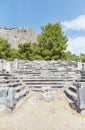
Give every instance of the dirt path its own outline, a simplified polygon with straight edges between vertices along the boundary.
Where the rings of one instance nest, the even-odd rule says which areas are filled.
[[[13,113],[0,114],[0,130],[85,130],[85,117],[80,115],[81,114],[76,113],[76,111],[72,110],[69,106],[62,93],[55,94],[55,100],[54,100],[50,102],[46,102],[42,100],[38,100],[39,96],[39,93],[35,94],[32,94],[20,107],[15,109]]]

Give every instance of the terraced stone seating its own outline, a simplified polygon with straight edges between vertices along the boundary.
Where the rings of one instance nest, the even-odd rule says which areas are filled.
[[[45,87],[50,87],[52,91],[58,90],[64,87],[67,83],[72,82],[74,81],[72,80],[75,80],[77,76],[76,71],[76,64],[74,62],[66,61],[56,61],[52,60],[54,61],[18,61],[17,70],[12,72],[14,72],[14,74],[16,74],[27,84],[28,88],[30,88],[34,91],[42,91],[42,88]]]
[[[64,92],[69,103],[71,107],[75,109],[79,112],[83,112],[81,111],[85,110],[85,70],[82,70],[81,73],[80,79],[76,80],[76,82],[70,87],[65,91]]]
[[[21,102],[22,102],[29,92],[29,89],[36,92],[41,92],[43,93],[43,89],[46,88],[45,96],[44,94],[42,98],[46,98],[46,100],[50,100],[51,97],[52,99],[51,91],[55,91],[64,90],[62,89],[70,84],[71,84],[79,77],[80,73],[80,67],[81,69],[80,65],[79,68],[77,67],[76,62],[68,61],[54,61],[56,60],[48,61],[27,61],[19,60],[15,59],[14,61],[10,61],[10,62],[4,60],[0,60],[0,84],[1,88],[0,90],[3,96],[0,97],[0,101],[1,100],[3,105],[0,106],[3,108],[9,109],[11,110]],[[73,88],[69,88],[72,90],[73,90]],[[49,88],[50,90],[50,95],[49,92]],[[4,99],[1,99],[2,97]],[[3,94],[6,93],[5,95]],[[75,98],[76,100],[76,97]]]
[[[18,77],[16,77],[12,74],[10,74],[5,71],[1,71],[0,74],[0,111],[9,110],[13,110],[14,107],[20,103],[20,101],[22,101],[25,99],[23,98],[27,96],[29,92],[28,87],[27,89],[25,85],[23,85],[23,84]]]
[[[70,87],[65,90],[64,91],[66,98],[70,104],[74,102],[76,99],[77,101],[77,90],[76,86],[77,88],[76,84],[77,86],[76,82],[75,84],[73,83]]]

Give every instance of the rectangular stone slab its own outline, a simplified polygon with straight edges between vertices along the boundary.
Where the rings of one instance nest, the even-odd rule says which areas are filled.
[[[78,107],[81,109],[85,109],[85,82],[79,82],[77,85],[77,97]]]

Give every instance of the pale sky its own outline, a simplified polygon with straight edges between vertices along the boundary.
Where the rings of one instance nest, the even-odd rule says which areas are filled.
[[[63,30],[69,39],[68,44],[69,42],[68,50],[69,50],[73,53],[77,54],[78,55],[81,53],[85,53],[85,0],[41,0],[43,1],[37,0],[0,0],[0,26],[10,27],[25,27],[32,28],[38,32],[42,31],[41,30],[40,27],[50,22],[52,23],[59,22],[62,24]]]

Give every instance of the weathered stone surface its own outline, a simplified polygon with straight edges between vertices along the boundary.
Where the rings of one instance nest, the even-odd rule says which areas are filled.
[[[15,105],[19,104],[19,102],[24,101],[22,100],[26,98],[29,93],[29,91],[30,87],[32,91],[38,91],[42,92],[41,96],[41,100],[50,101],[54,99],[53,95],[52,94],[53,91],[64,90],[61,88],[64,88],[66,82],[67,83],[68,83],[74,80],[77,76],[75,69],[75,63],[70,61],[69,65],[67,61],[54,61],[56,60],[48,61],[36,61],[38,60],[32,61],[28,61],[19,60],[15,59],[15,60],[10,62],[8,61],[3,60],[3,61],[1,64],[2,67],[3,65],[4,71],[0,72],[1,73],[0,78],[1,78],[0,83],[2,87],[3,85],[6,89],[8,86],[7,94],[6,92],[2,93],[1,91],[1,94],[4,94],[0,96],[5,97],[6,97],[6,100],[2,99],[5,101],[5,107],[9,109],[13,109]],[[1,100],[3,105],[4,105],[2,100]],[[8,72],[10,73],[7,73]]]
[[[41,99],[48,102],[54,99],[54,98],[51,92],[49,91],[47,92],[42,93]]]
[[[6,99],[6,107],[9,109],[13,109],[15,105],[15,96],[13,88],[11,88],[13,87],[9,88],[8,93],[8,95]]]
[[[3,69],[3,61],[4,60],[0,59],[0,71],[4,70]]]
[[[78,82],[77,89],[77,101],[80,109],[85,109],[85,82],[80,82],[79,84]]]
[[[7,62],[6,65],[5,69],[6,67],[5,71],[6,69],[6,72],[11,73],[11,62]]]
[[[0,97],[6,97],[8,92],[8,88],[6,87],[0,87]]]
[[[36,41],[38,33],[34,30],[30,28],[19,28],[21,27],[16,28],[12,28],[0,27],[0,37],[2,37],[6,39],[7,41],[8,39],[8,41],[12,46],[13,48],[17,48],[18,46],[18,44],[23,43],[27,41],[37,42]]]

